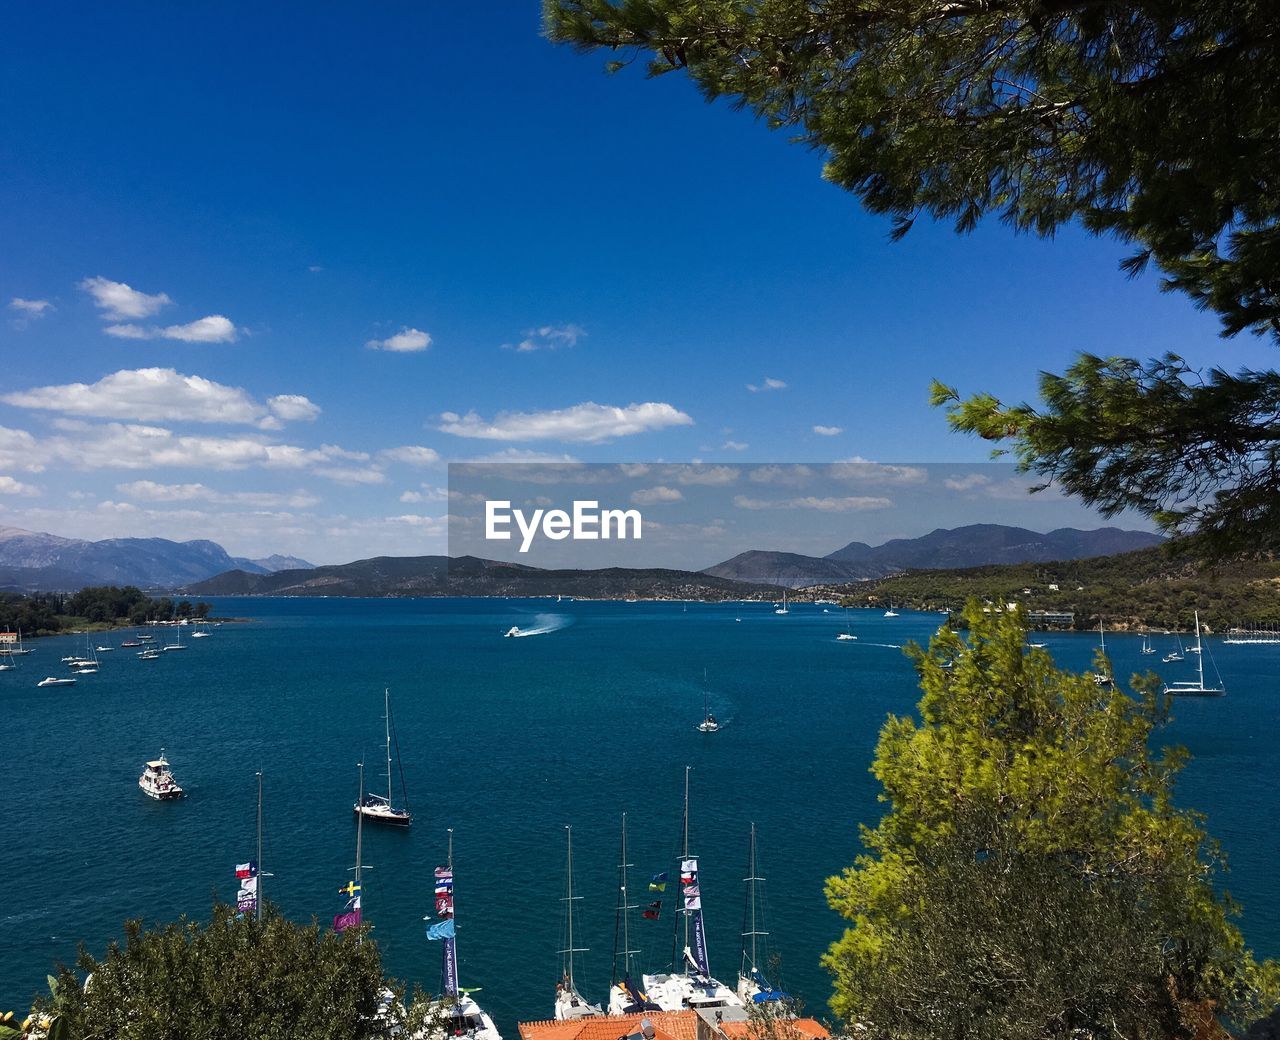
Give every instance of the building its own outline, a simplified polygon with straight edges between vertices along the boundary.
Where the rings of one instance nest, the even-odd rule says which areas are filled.
[[[725,1008],[644,1013],[618,1016],[596,1016],[566,1021],[545,1021],[523,1022],[518,1025],[521,1040],[763,1040],[764,1025],[741,1006]],[[767,1023],[768,1040],[829,1040],[829,1032],[812,1018],[785,1019],[776,1017]]]

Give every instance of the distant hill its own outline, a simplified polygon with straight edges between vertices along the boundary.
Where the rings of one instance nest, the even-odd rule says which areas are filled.
[[[316,565],[298,557],[278,554],[274,554],[268,557],[255,559],[234,558],[238,567],[251,573],[273,573],[279,571],[295,569],[313,569]]]
[[[895,539],[875,547],[856,540],[822,558],[782,552],[748,551],[707,569],[703,573],[741,581],[783,584],[793,588],[874,579],[914,569],[962,568],[986,565],[1067,560],[1110,555],[1155,546],[1165,541],[1159,534],[1108,527],[1094,530],[1063,528],[1046,533],[996,524],[975,524],[952,529],[938,529],[914,539]]]
[[[597,599],[777,599],[782,589],[769,584],[747,584],[701,573],[667,569],[653,569],[547,570],[471,557],[426,556],[422,557],[381,557],[344,564],[260,574],[234,570],[183,588],[190,595],[358,596],[362,597],[501,596],[529,597],[561,595]]]
[[[244,560],[231,557],[220,544],[206,540],[178,542],[160,538],[128,538],[91,541],[9,527],[0,527],[0,587],[23,590],[68,590],[90,585],[134,585],[144,588],[171,588],[199,581],[237,567],[262,574],[283,566],[310,566],[294,557],[270,557],[264,560]]]

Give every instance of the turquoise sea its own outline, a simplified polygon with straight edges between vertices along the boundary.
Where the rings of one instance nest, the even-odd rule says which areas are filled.
[[[265,772],[267,893],[294,919],[331,918],[354,856],[357,762],[364,758],[375,783],[382,765],[382,689],[390,688],[415,824],[408,832],[365,829],[365,908],[391,973],[436,989],[440,950],[422,935],[431,904],[433,867],[445,861],[446,828],[454,828],[460,974],[509,1039],[517,1021],[551,1017],[562,925],[564,825],[573,825],[579,909],[580,986],[593,1001],[603,999],[610,976],[620,812],[629,812],[633,885],[642,892],[651,874],[676,867],[684,766],[692,771],[692,846],[699,855],[712,969],[732,986],[738,963],[749,824],[757,822],[772,952],[780,957],[784,985],[823,1015],[830,984],[817,959],[843,926],[823,901],[822,880],[853,860],[859,821],[874,822],[880,811],[868,765],[885,714],[910,712],[918,697],[913,672],[896,645],[929,636],[939,616],[850,611],[858,642],[837,642],[844,615],[802,603],[780,618],[769,605],[462,600],[225,599],[214,612],[252,620],[220,627],[182,653],[143,663],[128,649],[105,655],[101,671],[72,687],[37,689],[38,679],[63,672],[59,657],[83,649],[83,636],[39,640],[17,670],[0,674],[0,731],[4,736],[3,830],[9,870],[0,923],[0,1009],[24,1006],[56,961],[72,959],[80,939],[99,952],[131,915],[154,921],[206,914],[212,897],[234,898],[233,864],[253,856],[256,769]],[[1180,702],[1164,739],[1186,745],[1195,756],[1180,784],[1181,803],[1202,810],[1230,856],[1229,890],[1243,903],[1245,937],[1260,955],[1280,956],[1280,833],[1273,825],[1280,812],[1280,646],[1227,646],[1207,640],[1231,693],[1224,699]],[[163,747],[190,797],[178,803],[153,803],[135,785],[143,763]],[[647,970],[671,961],[673,892],[668,889],[660,922],[635,922]],[[1139,653],[1140,638],[1116,635],[1107,638],[1117,673],[1179,667]],[[1044,636],[1058,662],[1083,669],[1091,659],[1096,636]],[[699,734],[704,668],[713,712],[726,724],[719,734]],[[530,638],[501,638],[512,625],[547,630]]]

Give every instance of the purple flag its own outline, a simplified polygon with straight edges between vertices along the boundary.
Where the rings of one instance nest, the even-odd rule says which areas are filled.
[[[341,932],[361,924],[361,910],[357,908],[351,911],[336,915],[333,920],[333,925],[335,932]]]

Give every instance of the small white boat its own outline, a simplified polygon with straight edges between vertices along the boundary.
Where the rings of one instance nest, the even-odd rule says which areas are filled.
[[[191,634],[191,639],[202,638],[208,638],[210,635],[210,633],[203,631],[196,631]]]
[[[181,629],[178,628],[177,642],[173,644],[167,644],[162,647],[165,652],[187,650],[188,646],[183,645],[181,641]]]
[[[520,630],[518,626],[512,626],[505,634],[504,632],[504,637],[514,637],[520,635]]]
[[[900,615],[890,607],[889,609],[885,611],[883,617],[888,618],[898,617]]]
[[[75,678],[64,678],[49,676],[37,683],[37,687],[43,687],[66,686],[73,685],[77,682]]]
[[[141,651],[137,655],[137,657],[142,660],[152,660],[159,659],[163,653],[160,649],[152,648]]]
[[[110,646],[99,645],[94,648],[96,653],[113,652],[115,648]]]
[[[1144,633],[1143,640],[1143,644],[1140,652],[1145,655],[1151,655],[1156,653],[1155,649],[1150,644],[1149,636]]]
[[[837,641],[857,641],[857,636],[852,634],[847,607],[845,611],[846,623],[846,632],[837,635]]]
[[[175,781],[162,749],[158,759],[147,762],[138,782],[139,786],[149,797],[159,800],[169,800],[183,797],[185,792]]]
[[[1040,649],[1046,648],[1047,643],[1041,642],[1034,642],[1028,644],[1029,648]]]
[[[787,595],[785,589],[782,605],[774,610],[775,615],[785,615],[789,614],[789,611],[787,603]]]

